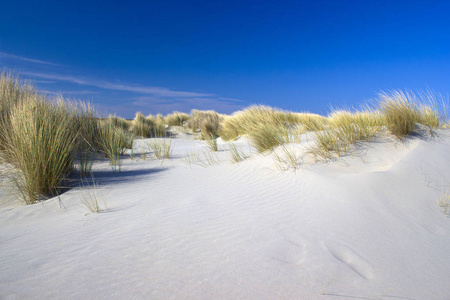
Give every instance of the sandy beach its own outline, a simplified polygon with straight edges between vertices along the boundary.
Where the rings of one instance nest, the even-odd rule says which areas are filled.
[[[94,188],[91,183],[73,189],[57,197],[27,206],[21,205],[16,198],[6,195],[7,186],[1,188],[5,200],[0,208],[0,294],[3,299],[298,299],[447,299],[450,294],[450,220],[439,201],[450,188],[450,139],[448,130],[438,130],[438,137],[412,136],[402,142],[384,137],[355,148],[351,155],[324,162],[308,161],[303,153],[315,137],[303,135],[300,143],[289,144],[301,161],[297,169],[279,170],[273,154],[258,154],[244,137],[233,143],[250,157],[235,164],[230,158],[229,142],[218,141],[219,151],[212,152],[204,141],[194,140],[191,135],[180,134],[171,139],[173,151],[170,159],[153,159],[145,147],[152,139],[136,139],[134,147],[122,161],[121,172],[112,172],[107,160],[94,162],[93,174]],[[92,214],[84,202],[97,199],[102,212]]]

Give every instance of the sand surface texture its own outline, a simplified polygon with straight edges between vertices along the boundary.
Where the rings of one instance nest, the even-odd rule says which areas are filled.
[[[172,139],[172,157],[163,161],[139,155],[148,140],[138,140],[134,150],[135,158],[128,157],[123,160],[120,172],[113,173],[107,161],[95,163],[93,175],[98,187],[77,187],[57,197],[33,205],[23,206],[2,187],[3,202],[0,208],[0,299],[11,299],[450,299],[450,218],[440,210],[439,200],[450,188],[450,138],[448,130],[440,131],[437,138],[411,137],[403,142],[382,139],[356,148],[351,155],[331,161],[314,163],[305,157],[298,169],[278,170],[272,154],[260,155],[242,138],[234,143],[251,157],[239,163],[232,163],[227,144],[219,140],[219,151],[214,153],[202,142],[183,135]],[[106,211],[92,214],[82,202],[95,196]],[[302,143],[289,145],[301,155],[313,138],[304,136]]]

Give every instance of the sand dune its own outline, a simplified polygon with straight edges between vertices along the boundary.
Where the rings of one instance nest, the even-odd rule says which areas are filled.
[[[450,189],[450,139],[448,130],[440,130],[437,138],[411,137],[402,142],[389,139],[381,139],[354,149],[353,155],[326,162],[314,162],[302,154],[313,138],[304,136],[302,143],[291,145],[304,160],[297,170],[277,170],[273,155],[258,155],[243,137],[235,143],[251,156],[238,164],[231,162],[225,142],[219,141],[220,152],[212,153],[204,143],[181,135],[171,141],[174,148],[172,158],[164,161],[139,157],[124,159],[121,172],[112,173],[107,161],[94,164],[94,177],[98,184],[95,190],[101,205],[106,202],[109,210],[93,215],[82,202],[95,192],[87,187],[72,189],[59,197],[22,207],[13,200],[5,202],[0,208],[0,298],[9,299],[244,299],[450,299],[450,218],[442,213],[438,203],[439,197]],[[138,140],[134,153],[144,148],[146,140]],[[192,159],[190,165],[185,158],[190,155]]]

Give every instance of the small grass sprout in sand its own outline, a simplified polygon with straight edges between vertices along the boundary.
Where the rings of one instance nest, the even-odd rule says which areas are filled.
[[[102,196],[103,208],[100,204],[98,194],[97,195],[98,187],[92,175],[91,177],[91,183],[93,184],[89,184],[88,180],[85,178],[81,180],[82,190],[81,189],[82,200],[83,204],[88,208],[91,213],[97,213],[108,210],[108,207],[106,202]]]
[[[231,161],[235,163],[241,162],[249,157],[249,155],[240,148],[237,147],[234,143],[230,143],[228,146],[229,154],[230,152]]]
[[[300,167],[302,163],[302,159],[297,153],[295,146],[291,144],[284,144],[279,147],[273,151],[273,155],[276,166],[280,171],[284,171],[292,168],[294,171]]]
[[[161,159],[167,159],[171,156],[173,149],[172,145],[171,140],[167,139],[153,139],[149,144],[149,146],[156,158]]]
[[[449,216],[450,212],[450,190],[445,191],[447,192],[442,193],[440,197],[439,196],[438,204],[441,210],[441,212],[448,216]]]
[[[211,133],[208,139],[205,139],[206,142],[208,146],[211,150],[212,151],[218,151],[218,147],[217,136]]]
[[[190,152],[187,152],[185,156],[183,157],[183,161],[190,166],[193,164],[198,165],[202,167],[207,167],[220,163],[220,160],[218,155],[214,152],[201,152],[201,153],[194,151]]]

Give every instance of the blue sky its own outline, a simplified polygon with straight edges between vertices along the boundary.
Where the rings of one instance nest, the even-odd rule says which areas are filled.
[[[230,113],[253,104],[264,104],[288,110],[327,114],[331,107],[355,107],[375,97],[378,92],[394,89],[408,89],[415,91],[430,89],[445,95],[450,94],[450,1],[169,1],[25,1],[3,1],[0,29],[0,68],[13,70],[23,78],[33,81],[38,90],[51,94],[59,93],[70,98],[91,101],[102,114],[115,113],[120,116],[130,118],[139,110],[145,114],[168,113],[175,110],[188,112],[192,109],[212,109],[224,113]]]

